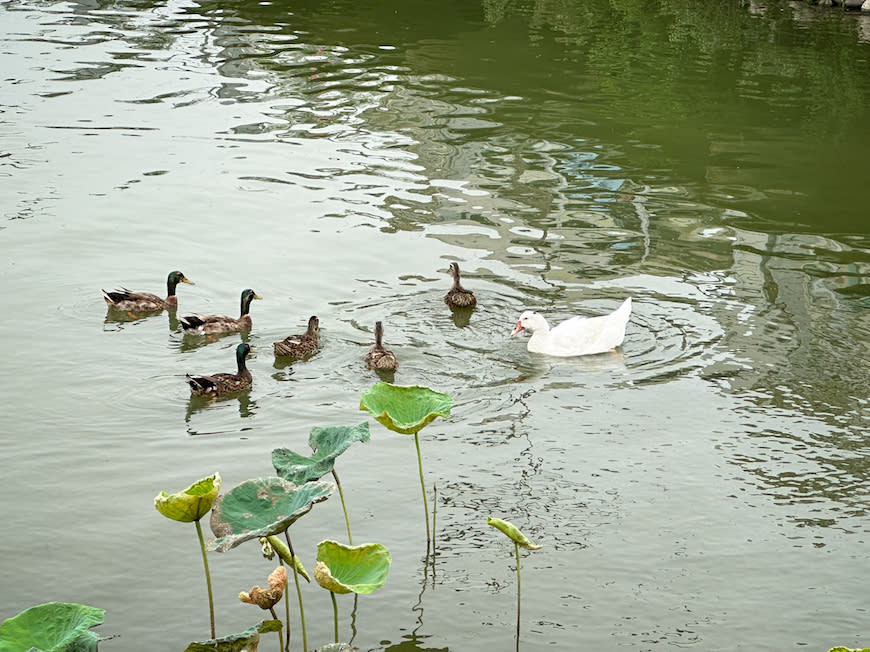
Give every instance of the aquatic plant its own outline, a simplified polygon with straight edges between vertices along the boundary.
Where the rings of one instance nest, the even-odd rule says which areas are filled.
[[[377,542],[355,546],[345,545],[332,540],[323,540],[318,545],[317,561],[314,571],[315,578],[320,586],[330,591],[334,614],[334,642],[338,644],[338,612],[335,594],[354,593],[358,595],[371,593],[379,588],[385,583],[391,564],[391,556],[387,548]]]
[[[281,630],[281,620],[266,620],[242,632],[207,641],[190,643],[184,652],[238,652],[246,650],[257,650],[260,634]]]
[[[238,597],[241,602],[258,606],[264,610],[269,610],[274,620],[279,620],[274,610],[274,605],[278,603],[284,595],[284,591],[287,581],[286,570],[282,564],[276,568],[267,578],[268,588],[263,588],[258,585],[253,587],[248,591],[243,591],[239,593]],[[279,639],[279,649],[284,650],[283,637],[279,626],[277,631]]]
[[[167,494],[164,490],[154,498],[154,506],[161,514],[170,519],[181,522],[195,522],[206,577],[212,640],[216,635],[212,586],[202,529],[200,523],[200,519],[211,510],[212,506],[218,495],[221,484],[221,478],[218,472],[194,483],[186,489],[173,494]]]
[[[452,399],[448,394],[438,393],[426,387],[416,386],[399,386],[384,382],[375,385],[361,396],[360,410],[366,410],[373,415],[375,419],[390,430],[402,434],[414,434],[426,523],[427,539],[427,554],[431,538],[428,509],[419,439],[419,431],[437,417],[447,418],[450,414]]]
[[[533,544],[530,541],[518,528],[508,521],[488,516],[487,523],[500,531],[510,538],[514,543],[515,549],[517,580],[517,645],[519,645],[520,627],[521,580],[520,571],[520,559],[519,548],[522,547],[529,550],[537,550],[542,546]]]
[[[44,652],[96,652],[101,637],[89,629],[103,623],[106,611],[98,608],[75,603],[49,602],[31,607],[0,623],[0,652],[18,652],[28,650],[38,650]]]
[[[287,530],[297,520],[310,511],[315,503],[326,500],[336,487],[330,482],[309,482],[299,486],[280,477],[264,477],[249,480],[238,485],[215,501],[210,521],[211,529],[217,538],[209,542],[209,549],[224,552],[252,539],[267,538],[274,547],[274,541],[278,541],[276,535],[283,533],[286,539],[298,595],[304,651],[307,651],[307,637],[302,598],[294,552]],[[289,646],[289,624],[288,620],[288,642]]]
[[[340,455],[355,441],[368,442],[370,438],[368,423],[364,422],[355,426],[314,427],[310,433],[308,442],[314,453],[311,457],[307,457],[285,448],[272,450],[272,463],[278,475],[291,482],[299,484],[319,479],[324,475],[331,472],[338,489],[346,524],[349,544],[353,543],[349,518],[342,486],[334,467],[335,459]]]

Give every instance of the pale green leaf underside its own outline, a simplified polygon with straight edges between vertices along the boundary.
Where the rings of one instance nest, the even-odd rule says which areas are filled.
[[[533,544],[528,539],[518,528],[508,521],[489,516],[487,519],[487,523],[499,530],[520,546],[530,550],[537,550],[542,546]]]
[[[402,434],[415,434],[437,417],[448,418],[450,414],[452,399],[449,395],[436,392],[426,387],[416,386],[400,386],[382,382],[375,385],[361,396],[360,409],[369,411],[377,421],[389,429]]]
[[[170,519],[182,522],[193,522],[200,519],[209,512],[220,490],[221,480],[219,473],[215,473],[211,476],[201,479],[186,489],[173,494],[168,494],[164,491],[157,495],[154,500],[155,507],[161,514]]]
[[[323,587],[338,593],[347,593],[368,594],[380,588],[385,582],[391,566],[391,556],[387,548],[378,543],[372,543],[353,546],[342,544],[332,540],[324,540],[318,544],[317,565],[315,569],[315,578]]]
[[[105,610],[75,603],[50,602],[32,607],[4,621],[0,626],[0,652],[19,652],[35,648],[44,652],[95,652],[100,638],[88,629],[104,622]]]

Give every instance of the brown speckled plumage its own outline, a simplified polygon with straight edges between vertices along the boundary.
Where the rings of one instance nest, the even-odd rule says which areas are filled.
[[[292,335],[279,342],[274,342],[273,347],[276,356],[291,356],[299,358],[303,357],[315,351],[319,348],[319,320],[317,316],[311,316],[308,322],[307,330],[303,334]]]
[[[366,364],[371,369],[382,371],[395,371],[398,366],[398,362],[393,352],[384,348],[382,343],[383,335],[383,326],[381,321],[376,321],[374,330],[375,342],[365,357]]]
[[[167,295],[165,299],[149,292],[137,292],[122,288],[111,291],[101,290],[107,306],[112,310],[132,312],[154,312],[176,308],[178,304],[176,293],[176,288],[179,283],[194,284],[181,271],[174,271],[169,273],[167,280]]]
[[[476,299],[473,292],[462,287],[460,280],[460,272],[458,264],[454,262],[450,264],[448,271],[453,277],[453,284],[451,288],[444,297],[444,302],[452,308],[473,308],[476,304]]]

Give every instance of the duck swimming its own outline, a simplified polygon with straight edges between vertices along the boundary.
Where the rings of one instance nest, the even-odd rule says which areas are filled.
[[[218,373],[211,375],[193,376],[188,373],[186,377],[191,389],[191,394],[195,396],[221,396],[246,389],[252,385],[252,375],[246,366],[246,359],[251,351],[249,343],[241,342],[236,349],[237,373]]]
[[[319,320],[317,316],[310,316],[308,323],[307,330],[301,334],[288,336],[283,340],[278,342],[274,342],[273,347],[276,356],[291,356],[299,358],[303,357],[315,351],[319,348]]]
[[[451,288],[444,297],[444,302],[452,308],[473,308],[476,304],[476,298],[473,292],[464,288],[461,284],[460,279],[460,272],[458,263],[454,262],[449,265],[448,271],[453,277],[453,284]]]
[[[235,332],[249,330],[252,326],[252,321],[249,313],[251,302],[255,299],[262,299],[251,289],[245,289],[241,294],[240,318],[236,319],[225,315],[203,315],[197,314],[180,317],[179,320],[185,333],[204,334]]]
[[[153,312],[176,308],[178,304],[176,290],[178,283],[194,284],[180,271],[171,271],[167,279],[167,297],[164,299],[154,294],[146,292],[136,292],[123,288],[112,291],[101,290],[108,307],[113,310],[133,312]]]
[[[382,343],[383,335],[383,326],[381,321],[376,321],[374,332],[375,342],[365,357],[368,368],[380,371],[395,371],[399,365],[396,357],[393,352],[384,348]]]
[[[551,329],[545,318],[537,312],[527,311],[521,314],[511,336],[525,330],[532,333],[527,345],[527,351],[561,357],[568,357],[604,353],[621,345],[624,339],[627,324],[631,315],[632,303],[630,296],[614,311],[606,315],[588,318],[576,316],[562,322]]]

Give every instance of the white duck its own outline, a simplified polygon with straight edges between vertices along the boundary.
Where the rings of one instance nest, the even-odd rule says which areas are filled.
[[[526,348],[531,352],[563,357],[568,357],[603,353],[620,346],[624,340],[627,323],[630,317],[632,304],[630,296],[614,311],[606,315],[588,318],[576,316],[561,323],[551,329],[545,318],[537,312],[531,311],[523,312],[518,319],[516,328],[512,331],[511,337],[524,330],[532,332]]]

